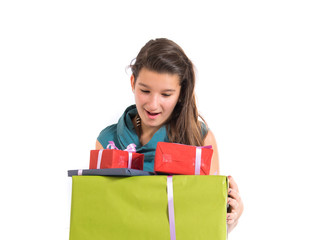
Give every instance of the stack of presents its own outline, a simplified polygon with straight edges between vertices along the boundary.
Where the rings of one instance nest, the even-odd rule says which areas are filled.
[[[119,150],[111,143],[111,149],[97,150],[90,150],[90,169],[76,170],[69,170],[68,174],[72,179],[72,194],[70,228],[70,240],[132,239],[137,240],[158,239],[162,240],[175,239],[199,239],[222,240],[227,238],[226,215],[227,209],[228,183],[227,176],[209,175],[211,159],[213,152],[211,146],[198,147],[171,143],[159,142],[156,149],[154,168],[154,172],[143,171],[144,155],[134,151],[134,146],[129,147],[126,151]]]

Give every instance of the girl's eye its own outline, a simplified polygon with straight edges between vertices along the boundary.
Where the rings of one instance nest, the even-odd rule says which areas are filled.
[[[141,88],[141,92],[144,93],[149,93],[151,91],[146,90],[142,90]]]
[[[163,93],[162,96],[167,97],[171,96],[171,94],[169,94]]]

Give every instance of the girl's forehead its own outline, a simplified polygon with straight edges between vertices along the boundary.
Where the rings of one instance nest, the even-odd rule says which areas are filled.
[[[143,68],[140,72],[136,80],[136,84],[146,87],[167,87],[176,88],[180,86],[180,80],[178,75],[176,74],[165,73],[161,73]]]

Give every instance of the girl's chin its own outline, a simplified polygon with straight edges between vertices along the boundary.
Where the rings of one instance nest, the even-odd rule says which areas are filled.
[[[143,126],[145,126],[147,128],[155,128],[159,129],[163,124],[162,121],[161,121],[158,119],[151,119],[147,118],[147,119],[143,121],[143,118],[142,121]]]

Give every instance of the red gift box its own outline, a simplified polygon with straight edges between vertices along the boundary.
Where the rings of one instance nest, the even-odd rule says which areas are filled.
[[[205,146],[199,147],[180,144],[171,143],[163,142],[158,142],[155,155],[154,170],[155,172],[159,172],[171,174],[199,175],[209,175],[210,168],[213,151],[212,146]]]
[[[112,149],[103,149],[101,150],[91,150],[90,153],[90,162],[89,169],[94,169],[115,168],[129,168],[134,169],[143,170],[144,156],[143,154],[132,152],[120,150]],[[129,160],[131,157],[131,167],[129,164]]]

